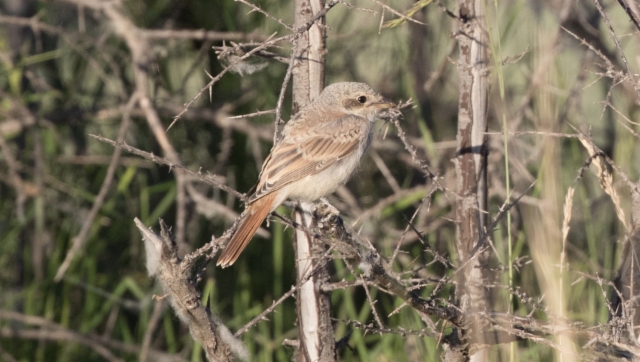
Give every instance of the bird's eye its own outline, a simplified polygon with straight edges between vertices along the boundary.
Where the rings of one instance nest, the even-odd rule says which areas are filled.
[[[358,102],[362,104],[364,104],[367,100],[368,99],[364,96],[359,96],[357,99]]]

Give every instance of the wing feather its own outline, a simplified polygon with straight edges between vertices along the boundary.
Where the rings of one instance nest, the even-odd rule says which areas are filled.
[[[249,201],[253,202],[270,193],[280,189],[290,183],[320,172],[326,169],[338,161],[346,157],[359,147],[361,141],[365,138],[370,126],[366,119],[352,115],[348,115],[331,122],[322,122],[317,126],[310,129],[299,125],[301,120],[296,120],[298,124],[285,129],[287,136],[274,148],[263,166],[255,193],[251,197]]]

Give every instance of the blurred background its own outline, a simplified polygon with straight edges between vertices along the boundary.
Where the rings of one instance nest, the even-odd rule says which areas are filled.
[[[232,195],[188,178],[178,184],[170,169],[124,152],[109,173],[114,147],[88,136],[92,133],[116,140],[121,132],[125,143],[160,156],[165,151],[140,107],[128,105],[136,89],[135,66],[129,46],[103,13],[83,1],[37,1],[1,0],[0,15],[0,361],[63,361],[138,360],[143,349],[150,360],[203,361],[202,351],[164,301],[152,298],[164,294],[146,272],[143,242],[132,221],[135,216],[157,231],[159,217],[172,226],[182,254],[192,251],[222,234],[243,210],[243,204]],[[499,272],[495,284],[495,309],[546,319],[545,302],[559,300],[566,318],[592,328],[608,322],[607,288],[587,276],[598,276],[610,282],[615,277],[627,230],[616,214],[615,205],[592,172],[579,173],[590,156],[578,140],[562,134],[590,133],[594,141],[633,181],[639,179],[638,96],[629,82],[610,78],[604,56],[615,70],[627,69],[600,12],[589,2],[519,0],[486,4],[484,24],[490,40],[489,153],[490,220],[508,197],[518,196],[535,180],[536,184],[493,233],[493,264]],[[456,22],[443,9],[458,15],[457,1],[425,2],[412,17],[422,24],[404,22],[381,29],[380,22],[398,18],[375,1],[357,0],[335,6],[327,16],[326,84],[342,81],[365,82],[393,101],[412,99],[416,107],[404,109],[402,125],[412,143],[449,190],[455,191],[454,164],[458,105]],[[429,296],[436,280],[452,272],[434,259],[433,250],[455,262],[455,222],[451,196],[438,192],[421,201],[433,188],[397,137],[394,125],[378,121],[372,146],[352,180],[329,198],[354,231],[366,236],[381,254],[389,256],[401,244],[394,270],[421,283],[420,295]],[[278,36],[289,33],[281,24],[233,0],[121,1],[122,12],[148,39],[147,93],[165,129],[199,91],[230,62],[215,55],[225,44],[261,42],[276,31]],[[250,190],[272,145],[275,115],[229,118],[275,108],[292,46],[281,43],[267,50],[275,56],[250,58],[239,72],[229,72],[199,98],[166,134],[184,167],[218,175],[221,181],[244,194]],[[204,302],[235,332],[296,284],[291,231],[274,219],[231,268],[223,270],[210,265],[200,283]],[[439,341],[419,334],[424,324],[411,308],[399,308],[403,302],[373,288],[369,292],[386,327],[419,331],[405,335],[365,333],[343,321],[373,322],[372,308],[362,287],[336,289],[332,295],[336,340],[353,333],[339,355],[346,361],[439,361]],[[293,352],[281,343],[297,337],[295,300],[290,299],[242,337],[255,361],[288,361]],[[640,34],[615,0],[600,2],[619,40],[631,73],[638,73]],[[516,344],[516,360],[554,360],[552,347],[524,340]],[[262,0],[253,2],[285,23],[293,24],[293,1]],[[559,270],[563,222],[569,226],[562,284],[556,294],[549,294],[550,269]],[[613,183],[626,224],[630,224],[631,202],[628,189],[614,176]],[[334,281],[355,280],[340,260],[333,265]],[[506,265],[516,264],[512,285],[524,297],[511,299]],[[567,218],[563,213],[567,188],[575,187],[572,213]],[[509,359],[509,345],[492,347],[491,354],[496,361]],[[400,13],[416,3],[401,0],[383,2]],[[291,97],[286,93],[282,118],[290,118]],[[405,228],[415,212],[414,226],[424,238]],[[75,240],[79,248],[60,271]],[[447,287],[438,294],[445,299],[452,290]],[[586,40],[602,57],[575,38]],[[575,338],[577,347],[588,341]]]

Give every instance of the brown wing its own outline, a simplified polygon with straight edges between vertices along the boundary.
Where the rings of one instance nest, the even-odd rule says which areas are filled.
[[[295,181],[311,175],[317,174],[348,155],[358,147],[361,140],[365,137],[370,123],[365,118],[349,115],[331,122],[324,122],[312,128],[307,128],[302,125],[293,125],[285,130],[285,136],[282,140],[272,151],[263,166],[257,188],[248,202],[252,202]]]

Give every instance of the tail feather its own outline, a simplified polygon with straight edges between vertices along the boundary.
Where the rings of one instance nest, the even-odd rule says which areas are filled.
[[[271,210],[271,207],[278,192],[273,192],[257,200],[248,207],[247,215],[242,221],[238,229],[227,246],[223,251],[218,260],[216,265],[225,268],[233,264],[237,259],[241,253],[246,247],[260,226]]]

